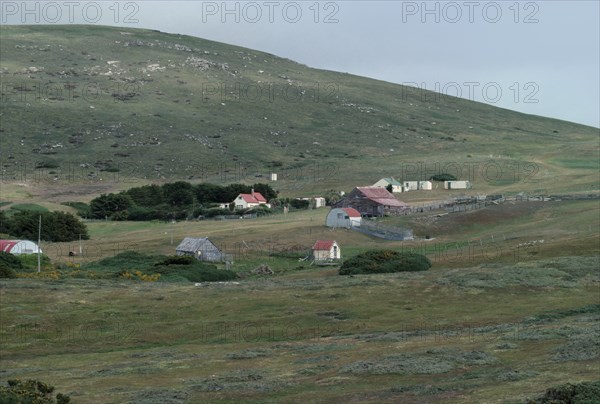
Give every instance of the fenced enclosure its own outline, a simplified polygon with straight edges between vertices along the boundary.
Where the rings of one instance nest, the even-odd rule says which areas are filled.
[[[352,230],[357,231],[372,236],[389,240],[397,241],[408,240],[413,240],[413,231],[410,229],[387,225],[384,225],[375,221],[369,221],[363,220],[360,227],[353,227]]]

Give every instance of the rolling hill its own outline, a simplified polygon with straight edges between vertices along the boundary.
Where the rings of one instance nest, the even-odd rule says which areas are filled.
[[[568,191],[597,190],[598,148],[598,129],[577,124],[519,113],[479,103],[343,73],[320,70],[262,52],[192,37],[138,29],[74,25],[66,26],[4,26],[0,28],[2,103],[0,154],[3,180],[18,180],[38,173],[39,178],[77,182],[138,178],[145,181],[182,179],[225,182],[244,180],[255,181],[258,176],[278,172],[280,189],[309,188],[315,191],[372,183],[384,175],[407,179],[448,171],[483,187],[517,191],[544,188]]]

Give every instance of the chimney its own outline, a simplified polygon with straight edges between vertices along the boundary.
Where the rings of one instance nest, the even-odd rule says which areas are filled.
[[[255,194],[254,189],[255,188],[251,188],[251,194],[253,198]]]

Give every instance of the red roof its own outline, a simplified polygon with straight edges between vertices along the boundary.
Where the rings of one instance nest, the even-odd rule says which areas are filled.
[[[381,205],[393,207],[408,208],[408,205],[396,199],[393,194],[386,189],[382,187],[357,187],[360,193],[361,193],[367,198]]]
[[[353,208],[343,208],[341,209],[347,213],[349,217],[359,217],[360,219],[361,215],[360,212]]]
[[[329,251],[331,249],[335,242],[335,240],[317,240],[314,245],[313,244],[312,250],[325,250]]]
[[[248,203],[267,203],[267,201],[262,194],[258,192],[254,192],[254,194],[242,194],[238,195],[240,196]]]
[[[0,251],[10,253],[10,252],[14,246],[20,242],[20,240],[0,240]]]

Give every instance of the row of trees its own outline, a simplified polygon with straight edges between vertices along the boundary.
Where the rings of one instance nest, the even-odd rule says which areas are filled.
[[[41,239],[45,241],[54,242],[63,242],[77,240],[81,237],[83,239],[90,239],[86,225],[76,217],[69,213],[57,211],[55,212],[44,212],[22,211],[17,212],[9,216],[4,211],[0,211],[0,233],[5,233],[17,238],[37,240],[38,234],[39,219],[41,215],[42,224]]]
[[[148,185],[137,187],[115,194],[104,194],[92,200],[90,204],[90,214],[92,218],[118,220],[154,220],[181,219],[191,216],[197,216],[206,213],[210,210],[218,213],[227,213],[220,210],[218,212],[214,209],[217,204],[232,202],[240,193],[251,193],[253,188],[255,192],[259,192],[268,200],[276,198],[278,193],[269,184],[254,184],[253,186],[241,184],[232,184],[225,186],[213,184],[201,184],[195,185],[182,181],[160,185]]]

